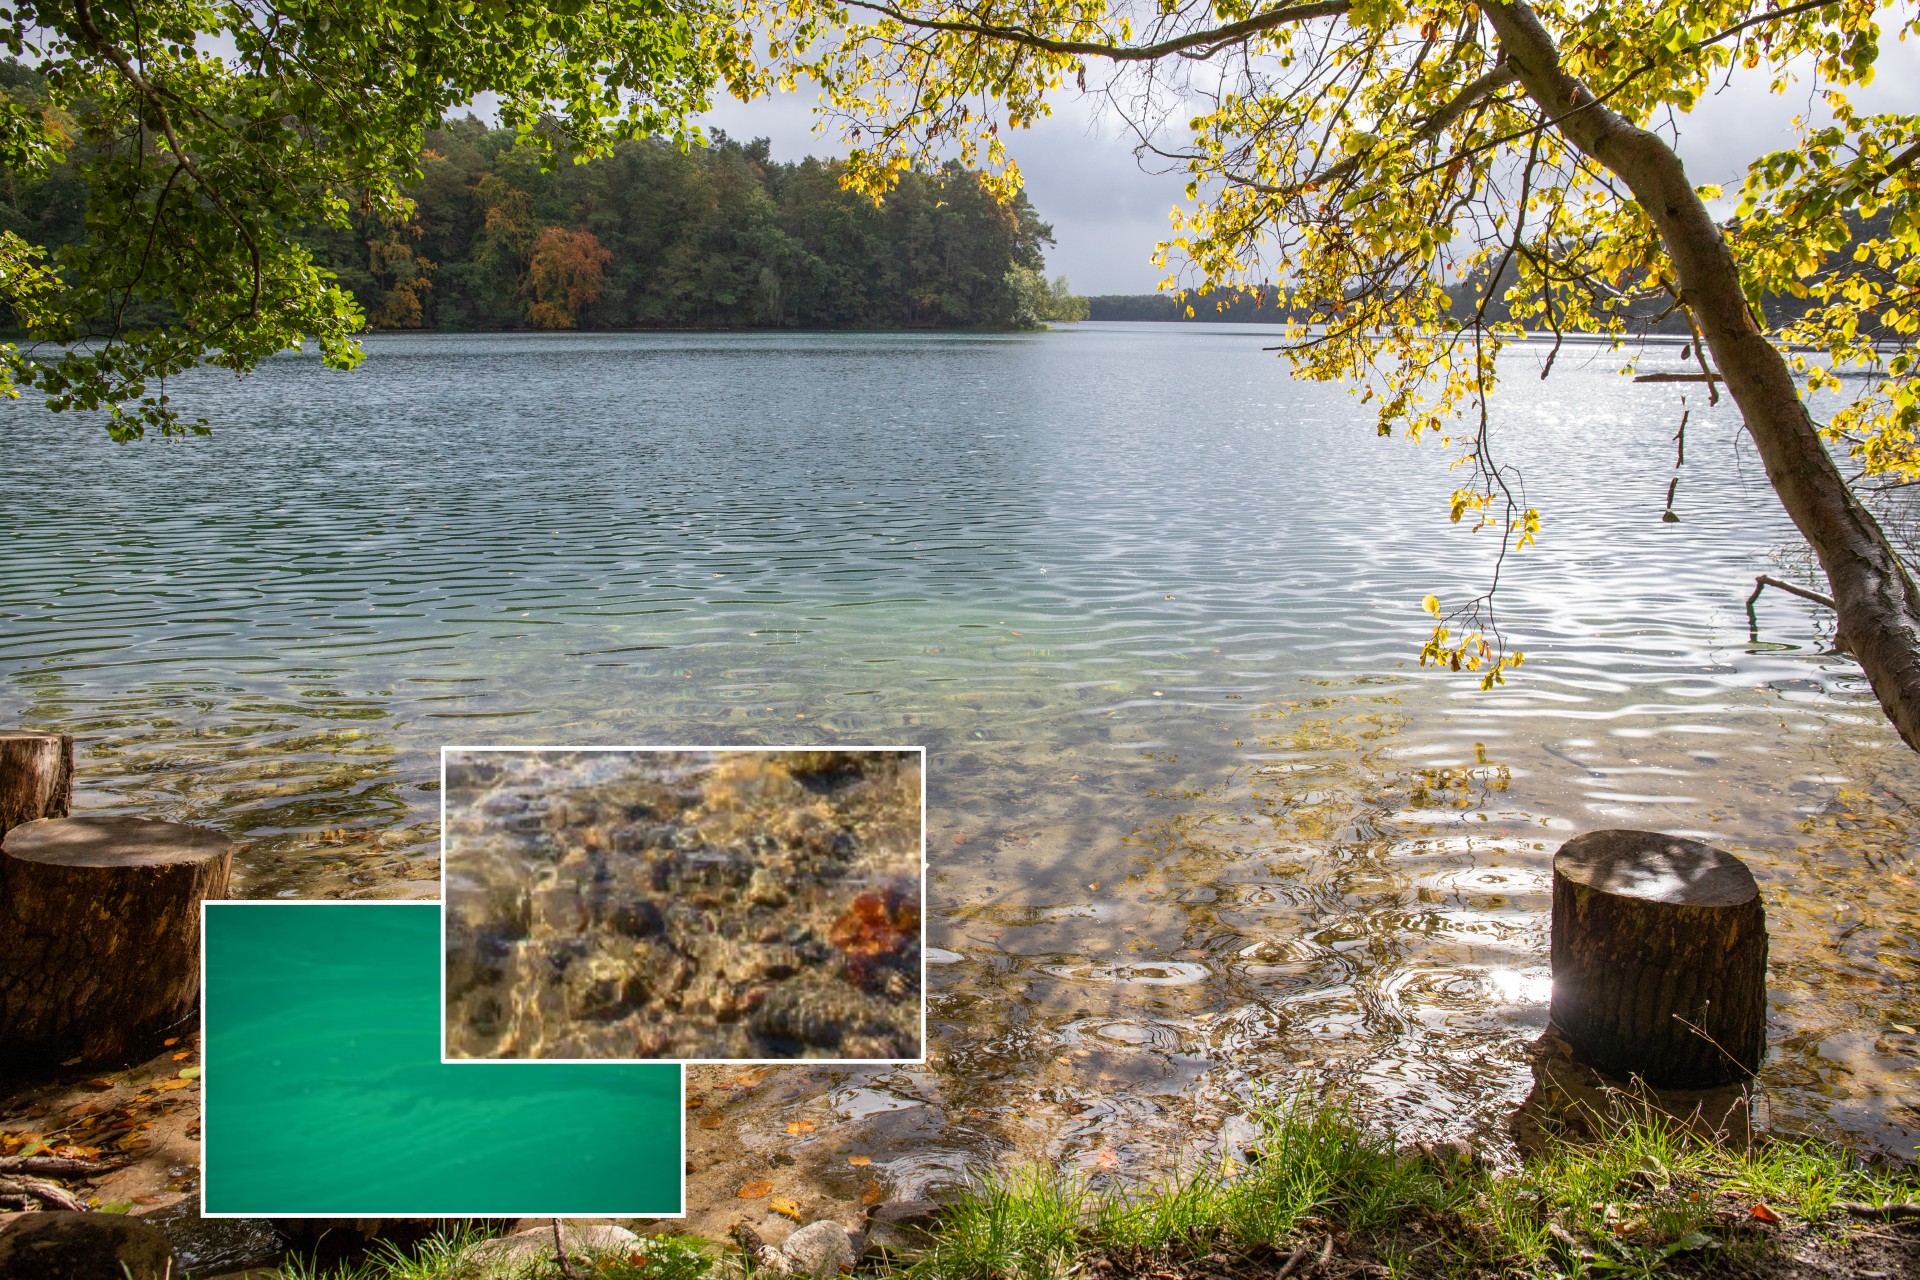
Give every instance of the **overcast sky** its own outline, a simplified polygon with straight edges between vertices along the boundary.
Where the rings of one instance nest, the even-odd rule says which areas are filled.
[[[1153,245],[1167,233],[1167,213],[1183,196],[1184,178],[1143,172],[1114,123],[1095,120],[1088,109],[1070,97],[1057,101],[1055,116],[1033,130],[1014,132],[1007,141],[1024,174],[1030,201],[1055,232],[1056,245],[1048,254],[1049,273],[1066,273],[1076,291],[1086,294],[1151,293],[1163,274],[1149,263]],[[1768,93],[1763,80],[1745,76],[1710,97],[1680,125],[1680,147],[1694,182],[1736,185],[1747,159],[1788,144],[1790,120],[1808,107],[1805,91],[1779,98]],[[729,100],[706,118],[736,138],[768,137],[777,160],[839,153],[838,140],[814,133],[810,94],[744,104]],[[1866,110],[1920,113],[1920,46],[1890,41],[1882,53],[1875,85],[1853,96]]]

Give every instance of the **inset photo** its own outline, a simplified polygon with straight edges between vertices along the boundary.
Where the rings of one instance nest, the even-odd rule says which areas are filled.
[[[924,751],[917,747],[774,748],[534,747],[447,746],[442,752],[445,1060],[843,1062],[920,1061],[924,1056]]]

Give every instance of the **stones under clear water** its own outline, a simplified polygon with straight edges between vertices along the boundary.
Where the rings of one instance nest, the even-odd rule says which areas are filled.
[[[447,1013],[449,1054],[471,1057],[759,1059],[913,1059],[921,1056],[920,758],[918,752],[486,752],[452,753],[447,766]]]

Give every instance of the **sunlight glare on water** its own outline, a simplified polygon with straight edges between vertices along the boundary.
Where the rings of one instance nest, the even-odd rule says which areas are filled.
[[[722,1128],[690,1130],[696,1149],[783,1143],[824,1169],[855,1141],[897,1192],[951,1179],[972,1160],[1040,1155],[1123,1177],[1226,1139],[1255,1088],[1316,1078],[1386,1102],[1381,1115],[1410,1131],[1490,1127],[1527,1084],[1522,1046],[1545,1021],[1548,886],[1553,850],[1580,830],[1638,825],[1709,840],[1752,862],[1773,924],[1773,1053],[1764,1081],[1776,1124],[1830,1123],[1867,1144],[1913,1153],[1916,996],[1911,809],[1920,777],[1813,608],[1769,594],[1751,644],[1742,599],[1792,534],[1729,407],[1693,403],[1674,523],[1662,522],[1681,392],[1619,378],[1617,355],[1570,349],[1540,383],[1541,350],[1516,350],[1496,413],[1502,450],[1546,520],[1539,546],[1508,563],[1501,612],[1526,666],[1500,691],[1417,668],[1427,591],[1456,604],[1485,586],[1492,543],[1446,521],[1452,475],[1439,448],[1376,438],[1367,411],[1338,389],[1292,383],[1256,328],[1090,324],[1038,335],[838,334],[377,336],[353,375],[283,357],[246,380],[201,375],[173,390],[216,426],[212,439],[110,446],[96,426],[17,404],[0,411],[9,506],[0,546],[0,647],[7,721],[81,736],[81,807],[214,823],[241,840],[239,890],[251,896],[431,896],[437,874],[437,753],[441,743],[902,743],[929,747],[931,1062],[903,1069],[783,1069],[735,1092]]]

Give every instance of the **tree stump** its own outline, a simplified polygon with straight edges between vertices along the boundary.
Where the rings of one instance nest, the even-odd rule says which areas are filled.
[[[15,828],[0,839],[0,1041],[6,1066],[22,1073],[47,1066],[125,1060],[139,1055],[192,1018],[199,993],[200,902],[227,894],[232,850],[226,835],[206,828],[125,817],[41,819]]]
[[[59,818],[68,815],[71,798],[73,773],[73,735],[16,731],[0,731],[0,834],[26,822],[44,818]]]
[[[1753,875],[1737,857],[1698,842],[1644,831],[1605,829],[1564,843],[1554,861],[1551,949],[1553,980],[1550,1020],[1572,1047],[1574,1060],[1623,1081],[1636,1076],[1655,1088],[1699,1089],[1742,1082],[1757,1072],[1765,1049],[1767,935],[1763,908]]]

